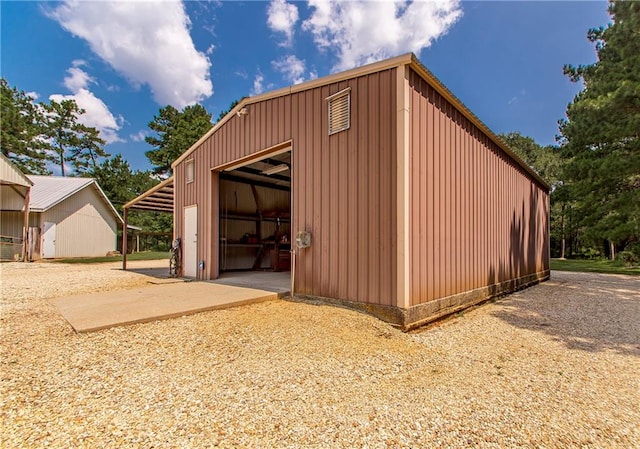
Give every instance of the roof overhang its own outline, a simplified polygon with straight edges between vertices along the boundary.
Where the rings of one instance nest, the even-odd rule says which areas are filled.
[[[174,177],[171,176],[134,199],[123,206],[124,209],[148,210],[151,211],[168,212],[173,213],[174,209]]]

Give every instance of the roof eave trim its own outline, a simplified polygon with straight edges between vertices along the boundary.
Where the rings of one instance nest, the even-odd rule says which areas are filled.
[[[501,149],[526,171],[548,191],[550,190],[550,185],[537,173],[527,164],[499,137],[486,125],[459,99],[441,82],[436,78],[434,74],[430,71],[412,54],[412,57],[409,65],[430,85],[448,101],[454,105],[468,119],[486,135]]]
[[[124,224],[124,220],[123,219],[115,208],[102,189],[97,182],[98,181],[93,180],[93,184],[96,189],[98,193],[108,205],[112,212],[117,218],[120,223],[120,224]]]

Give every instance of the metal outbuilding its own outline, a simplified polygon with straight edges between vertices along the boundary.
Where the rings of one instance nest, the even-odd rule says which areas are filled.
[[[116,249],[118,227],[122,225],[122,219],[95,180],[90,178],[27,175],[28,180],[32,183],[29,210],[29,240],[32,244],[28,259],[74,257],[90,257],[103,256]],[[14,234],[21,224],[14,213],[2,210],[2,233]]]
[[[249,98],[244,99],[173,164],[174,212],[174,234],[183,241],[183,276],[213,280],[226,270],[292,270],[294,293],[365,310],[406,330],[500,294],[549,278],[549,185],[521,160],[410,53],[373,64]]]

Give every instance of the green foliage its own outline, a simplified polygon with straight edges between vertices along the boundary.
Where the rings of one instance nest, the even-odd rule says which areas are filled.
[[[507,145],[544,179],[550,184],[552,190],[559,184],[562,171],[562,161],[559,149],[554,146],[542,146],[538,144],[530,137],[524,136],[518,132],[510,132],[512,133],[499,135]]]
[[[19,91],[16,87],[10,87],[7,81],[3,78],[0,79],[1,101],[0,123],[1,127],[0,148],[3,154],[15,164],[19,169],[28,174],[50,174],[46,167],[46,156],[41,136],[43,132],[43,116],[41,108],[38,108],[33,99],[23,91]]]
[[[98,130],[80,123],[80,117],[84,112],[72,99],[59,102],[52,100],[48,103],[35,103],[32,97],[14,87],[12,89],[4,78],[0,80],[2,107],[2,133],[0,143],[2,153],[15,163],[24,172],[30,174],[51,174],[46,165],[49,161],[59,165],[63,176],[67,174],[66,163],[70,163],[76,174],[82,174],[91,167],[95,167],[100,159],[108,156],[104,149],[105,142],[100,138]]]
[[[567,107],[567,120],[560,122],[562,153],[566,161],[564,173],[566,182],[564,195],[572,200],[576,218],[585,241],[597,246],[605,239],[613,243],[614,248],[621,249],[640,241],[640,3],[628,1],[612,1],[609,8],[614,23],[608,26],[590,30],[587,37],[596,45],[598,60],[595,64],[583,66],[565,66],[564,71],[573,81],[583,81],[584,88]]]
[[[155,148],[145,153],[150,162],[154,165],[153,173],[166,177],[170,175],[171,163],[190,147],[212,127],[211,116],[201,105],[196,104],[179,111],[171,105],[161,108],[159,112],[147,126],[157,134],[144,139]]]
[[[637,266],[640,262],[640,257],[633,252],[631,251],[623,251],[619,253],[618,252],[617,257],[618,259],[623,262],[626,267],[628,267]]]
[[[587,260],[582,260],[568,259],[564,260],[560,259],[551,259],[551,270],[561,271],[584,272],[591,272],[615,274],[640,275],[640,267],[625,267],[622,262],[606,260],[605,259]]]
[[[97,164],[97,158],[109,157],[103,148],[105,142],[100,138],[97,130],[80,123],[78,117],[86,111],[78,107],[74,100],[65,100],[58,102],[51,100],[49,104],[43,104],[45,116],[45,125],[44,134],[47,138],[48,148],[53,154],[50,160],[60,166],[62,176],[66,175],[65,163],[70,162],[76,173],[81,174],[87,171],[90,167],[95,168]]]
[[[155,179],[149,171],[133,171],[127,161],[123,159],[122,155],[118,154],[110,159],[106,159],[99,165],[91,169],[87,174],[96,179],[98,183],[119,213],[122,214],[124,205],[159,183],[159,180]],[[129,218],[129,224],[140,227],[146,232],[171,232],[173,228],[173,218],[171,214],[151,211],[130,211]]]
[[[229,105],[228,109],[221,111],[218,116],[216,120],[216,124],[218,122],[228,114],[233,108],[239,104],[240,100],[235,100]]]
[[[98,183],[112,203],[121,214],[123,205],[146,191],[158,183],[158,181],[153,179],[148,171],[132,171],[128,162],[123,158],[121,154],[118,154],[109,159],[106,159],[99,165],[92,168],[87,174],[96,179]]]
[[[99,263],[116,262],[122,261],[122,256],[106,256],[102,257],[56,259],[52,261],[58,263],[79,264]],[[127,255],[127,261],[146,260],[156,260],[169,259],[170,255],[169,251],[144,251],[146,252],[132,253]],[[168,261],[167,263],[167,271],[168,269]]]

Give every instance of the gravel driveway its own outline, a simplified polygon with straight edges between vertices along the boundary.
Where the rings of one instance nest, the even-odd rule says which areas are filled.
[[[147,282],[143,275],[117,270],[117,265],[0,264],[2,303],[0,347],[0,447],[96,447],[185,448],[227,447],[268,448],[591,447],[638,447],[640,432],[640,277],[552,272],[552,280],[414,333],[404,334],[367,315],[340,308],[281,300],[87,334],[76,334],[45,299],[71,293],[130,287]]]

